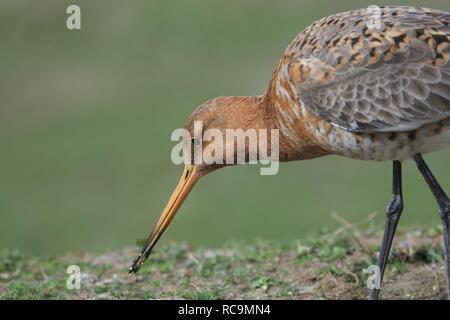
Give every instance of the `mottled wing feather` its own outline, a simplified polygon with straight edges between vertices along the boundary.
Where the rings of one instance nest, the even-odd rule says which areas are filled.
[[[412,130],[426,124],[439,121],[450,116],[450,14],[440,11],[419,8],[401,7],[387,7],[381,9],[381,30],[368,28],[368,20],[374,18],[365,10],[354,11],[325,18],[308,27],[291,45],[285,53],[289,57],[286,76],[290,85],[297,93],[303,105],[311,112],[347,130],[358,132],[403,131]]]

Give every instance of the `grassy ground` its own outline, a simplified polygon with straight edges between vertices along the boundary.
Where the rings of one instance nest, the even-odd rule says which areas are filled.
[[[312,238],[301,240],[285,245],[274,242],[258,241],[251,244],[230,243],[217,250],[190,248],[182,244],[166,243],[159,246],[152,257],[136,276],[127,276],[127,266],[138,248],[127,248],[114,252],[70,254],[55,258],[33,258],[14,251],[4,251],[0,258],[0,299],[245,299],[365,299],[367,293],[366,281],[368,274],[363,270],[375,262],[381,233],[371,231],[360,232],[345,226],[334,232],[323,232]],[[382,295],[384,299],[445,299],[446,291],[441,234],[438,228],[411,232],[401,232],[397,238],[385,279],[385,285]],[[70,290],[66,288],[67,266],[77,264],[82,272],[81,290]]]

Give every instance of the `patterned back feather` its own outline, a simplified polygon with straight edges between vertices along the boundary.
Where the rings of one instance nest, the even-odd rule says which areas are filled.
[[[365,9],[338,14],[321,19],[310,26],[295,39],[286,50],[281,63],[287,64],[282,80],[294,89],[302,104],[311,112],[335,125],[350,131],[359,132],[407,131],[415,129],[429,123],[437,122],[450,116],[450,14],[442,11],[422,8],[402,7],[383,7],[380,12],[380,29],[370,28],[374,14]]]

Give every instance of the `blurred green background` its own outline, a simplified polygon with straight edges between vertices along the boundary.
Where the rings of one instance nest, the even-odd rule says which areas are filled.
[[[330,14],[375,4],[390,4],[384,1],[264,1],[260,0],[118,1],[45,1],[1,0],[0,8],[0,248],[17,248],[32,254],[54,254],[74,250],[110,248],[133,244],[136,239],[146,237],[165,204],[182,169],[172,164],[170,158],[172,130],[183,126],[185,118],[199,103],[219,95],[255,95],[265,91],[273,69],[284,49],[297,34],[315,20]],[[276,176],[260,176],[258,166],[242,166],[220,170],[202,180],[180,211],[164,238],[206,246],[216,246],[230,239],[270,238],[285,241],[312,233],[323,227],[334,228],[338,224],[329,215],[333,210],[352,222],[362,221],[371,212],[377,212],[376,225],[382,228],[384,221],[384,207],[390,196],[391,164],[363,162],[336,157],[282,164]],[[404,183],[406,208],[400,225],[439,224],[435,202],[412,163],[405,165]],[[428,156],[430,165],[445,186],[450,190],[449,150]],[[82,31],[66,30],[66,6],[77,3],[82,9]],[[401,1],[402,4],[419,5],[450,11],[450,1]]]

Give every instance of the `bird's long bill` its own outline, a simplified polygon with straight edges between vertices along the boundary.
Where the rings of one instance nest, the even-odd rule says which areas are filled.
[[[136,273],[140,267],[149,256],[154,246],[167,228],[180,207],[200,177],[196,165],[186,165],[178,183],[163,212],[145,243],[143,248],[137,257],[133,262],[129,269],[129,274]]]

